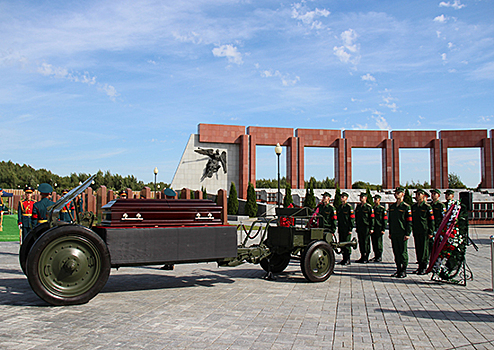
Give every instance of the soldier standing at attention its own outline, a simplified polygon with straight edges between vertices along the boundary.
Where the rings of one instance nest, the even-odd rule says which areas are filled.
[[[377,193],[374,197],[374,216],[375,214],[374,223],[374,232],[371,234],[372,248],[374,252],[374,258],[371,260],[375,262],[382,262],[383,244],[383,235],[385,234],[385,230],[388,218],[386,209],[380,204],[381,198]]]
[[[416,255],[419,266],[418,269],[412,272],[420,275],[424,275],[428,264],[429,256],[429,240],[433,238],[434,226],[434,216],[432,207],[425,201],[425,191],[422,189],[417,189],[415,192],[416,203],[412,204],[412,227],[414,239]]]
[[[446,207],[446,210],[448,210],[450,206],[453,202],[454,198],[454,191],[450,189],[449,189],[445,191],[445,196],[446,202],[444,203]]]
[[[357,263],[368,263],[368,259],[370,252],[370,235],[373,234],[374,224],[374,212],[373,208],[367,201],[367,195],[365,192],[361,192],[359,198],[360,196],[360,203],[356,207],[355,211],[356,223],[356,229],[358,236],[359,248],[361,256],[360,259],[356,260]]]
[[[55,203],[49,199],[53,190],[52,186],[46,183],[39,184],[38,190],[40,193],[42,199],[33,205],[32,225],[33,229],[38,224],[47,222],[47,208]]]
[[[395,191],[396,202],[390,205],[389,210],[389,236],[391,240],[397,271],[391,276],[394,277],[402,278],[406,277],[406,270],[408,263],[407,243],[410,236],[412,225],[412,220],[411,209],[409,205],[403,201],[404,195],[404,187],[398,187]]]
[[[319,214],[323,217],[319,223],[319,227],[323,227],[325,232],[329,232],[331,238],[334,233],[335,233],[337,225],[337,216],[335,208],[330,203],[331,196],[328,192],[324,192],[322,200],[317,207],[316,210],[319,209]]]
[[[21,231],[21,243],[22,243],[31,229],[31,224],[33,209],[35,203],[32,199],[33,190],[31,186],[26,186],[24,190],[25,194],[25,199],[20,201],[18,207],[18,224]]]
[[[75,210],[74,203],[71,201],[65,205],[60,211],[60,220],[63,221],[70,223],[74,221],[75,221]],[[64,189],[61,196],[65,196],[69,191],[68,189]]]
[[[431,192],[432,200],[433,200],[431,205],[433,210],[435,227],[434,228],[434,234],[436,234],[439,227],[445,214],[446,214],[446,205],[439,200],[440,199],[441,191],[437,189],[433,189]],[[434,239],[430,239],[429,244],[429,250],[431,253],[433,244]]]
[[[3,194],[3,190],[4,189],[0,188],[0,231],[3,231],[3,215],[4,209]]]
[[[347,203],[348,197],[348,193],[344,192],[341,195],[341,201],[342,203],[337,210],[338,227],[339,239],[340,242],[347,242],[351,241],[352,230],[355,225],[355,215],[353,209],[351,205]],[[343,265],[350,265],[351,247],[350,246],[342,248],[343,260],[338,264]]]

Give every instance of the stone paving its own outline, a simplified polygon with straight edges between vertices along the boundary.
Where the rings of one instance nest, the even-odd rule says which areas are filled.
[[[475,278],[466,287],[433,282],[426,276],[409,275],[405,280],[388,277],[395,271],[388,238],[383,262],[343,267],[337,265],[334,275],[325,283],[306,283],[297,261],[292,261],[286,271],[275,281],[263,280],[264,272],[259,266],[246,264],[235,268],[219,268],[213,263],[177,265],[175,271],[163,271],[156,267],[123,268],[112,271],[108,282],[102,292],[87,304],[67,307],[52,307],[40,300],[32,291],[18,264],[18,244],[12,242],[0,243],[0,349],[348,349],[494,349],[494,293],[488,290],[491,286],[490,253],[490,236],[494,231],[492,227],[472,227],[471,236],[481,249],[477,252],[470,246],[466,258]],[[411,239],[409,270],[416,267],[413,243]],[[352,259],[358,258],[358,252],[353,252]]]

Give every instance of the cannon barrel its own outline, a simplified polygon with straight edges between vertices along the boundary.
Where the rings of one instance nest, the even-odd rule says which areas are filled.
[[[351,241],[347,242],[333,242],[332,245],[338,254],[340,254],[341,248],[347,247],[349,246],[356,250],[357,246],[357,242],[356,238],[353,238]]]

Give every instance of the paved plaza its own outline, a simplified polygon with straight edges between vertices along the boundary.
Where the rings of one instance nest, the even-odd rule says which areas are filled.
[[[389,277],[395,270],[389,240],[385,239],[384,262],[341,267],[337,265],[334,275],[325,283],[307,283],[301,273],[299,263],[295,261],[274,281],[263,280],[264,272],[258,265],[245,264],[234,268],[218,268],[215,263],[178,265],[174,271],[162,271],[156,266],[113,269],[104,290],[86,305],[53,308],[40,300],[31,289],[18,264],[18,244],[12,242],[0,243],[0,349],[260,349],[494,349],[494,294],[491,290],[490,235],[494,234],[494,227],[471,227],[470,233],[480,251],[468,247],[467,260],[475,278],[466,287],[432,282],[428,276],[409,275],[405,280]],[[412,239],[409,246],[410,262],[409,271],[416,267]],[[357,259],[359,254],[354,252],[351,260]]]

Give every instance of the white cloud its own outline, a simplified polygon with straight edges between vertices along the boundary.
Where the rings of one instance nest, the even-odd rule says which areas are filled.
[[[212,52],[215,57],[227,57],[228,61],[235,64],[239,65],[243,64],[242,56],[240,52],[238,51],[236,47],[230,44],[226,44],[228,45],[223,45],[219,47],[213,48]]]
[[[449,2],[443,2],[445,1],[440,2],[439,7],[451,7],[457,10],[464,8],[467,5],[461,4],[460,0],[454,0],[454,2],[452,3],[448,1]]]
[[[112,101],[115,101],[116,97],[120,95],[113,86],[108,84],[103,84],[105,85],[100,85],[100,87],[98,89],[103,91],[109,96]]]
[[[451,50],[455,45],[451,42],[448,43],[448,48]]]
[[[446,17],[443,13],[442,15],[435,17],[434,20],[436,22],[442,23],[446,23],[448,19],[448,17]]]
[[[494,62],[489,62],[483,66],[479,68],[478,68],[471,73],[472,77],[476,79],[494,79]]]
[[[443,62],[447,62],[447,54],[446,53],[442,53],[441,56],[441,58]]]
[[[172,33],[175,39],[181,42],[187,42],[195,44],[200,44],[204,41],[203,40],[197,32],[192,31],[189,33],[184,35],[180,35],[177,31],[172,32]]]
[[[489,122],[494,119],[494,115],[490,115],[492,116],[480,116],[479,119],[480,122]]]
[[[391,128],[387,121],[386,120],[382,115],[378,115],[374,117],[374,118],[376,122],[376,126],[381,130],[391,130]]]
[[[365,75],[361,76],[361,79],[365,81],[369,81],[374,82],[376,81],[375,77],[374,77],[368,73]]]
[[[380,106],[386,107],[392,110],[392,112],[397,112],[398,107],[394,101],[397,99],[392,97],[391,96],[388,89],[386,89],[382,92],[386,94],[381,96],[383,100],[384,103],[380,104]]]
[[[333,49],[335,55],[339,58],[341,62],[346,63],[351,63],[355,65],[359,63],[360,59],[359,50],[360,52],[360,45],[356,43],[357,38],[358,36],[354,29],[349,29],[349,30],[342,32],[340,36],[343,44],[343,46],[335,46]]]
[[[323,9],[322,10],[317,8],[311,11],[307,9],[304,3],[297,3],[292,5],[291,17],[300,21],[304,24],[308,26],[312,29],[320,29],[324,28],[323,23],[314,19],[320,17],[327,17],[330,15],[330,11]]]
[[[283,86],[291,86],[295,85],[299,80],[300,82],[300,77],[298,76],[293,77],[295,78],[291,78],[290,74],[282,74],[280,71],[276,70],[277,71],[269,70],[261,70],[260,73],[261,77],[266,78],[276,77],[280,78]]]

